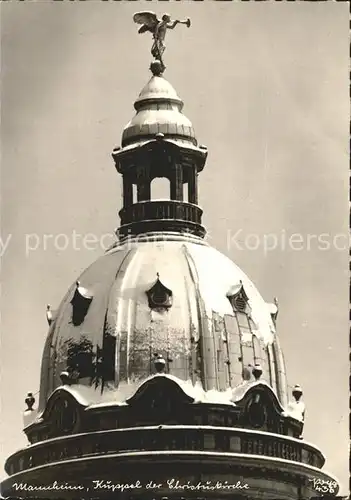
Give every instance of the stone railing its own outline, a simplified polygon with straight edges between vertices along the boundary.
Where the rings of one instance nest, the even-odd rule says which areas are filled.
[[[6,471],[9,475],[54,462],[97,455],[115,454],[128,452],[177,450],[178,451],[197,451],[235,453],[273,457],[294,461],[321,468],[324,463],[324,458],[320,451],[303,441],[274,434],[250,430],[216,427],[178,426],[154,427],[118,429],[62,437],[35,444],[12,455],[8,460],[5,467]]]

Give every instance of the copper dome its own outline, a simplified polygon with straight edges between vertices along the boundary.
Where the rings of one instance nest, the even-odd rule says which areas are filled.
[[[51,325],[43,356],[40,395],[40,409],[44,409],[47,399],[54,390],[61,385],[60,374],[69,368],[75,372],[75,383],[89,387],[90,403],[98,403],[106,398],[122,402],[133,394],[142,381],[154,373],[153,357],[160,354],[167,362],[166,372],[214,397],[230,401],[233,390],[249,377],[255,363],[261,364],[263,373],[261,378],[271,385],[282,403],[286,404],[286,385],[284,364],[268,307],[253,284],[235,264],[200,238],[158,233],[128,240],[112,249],[90,266],[70,289],[58,309]],[[241,299],[247,300],[247,316],[251,326],[239,325],[233,310],[235,303],[230,299],[240,292]],[[84,286],[85,294],[78,292]]]

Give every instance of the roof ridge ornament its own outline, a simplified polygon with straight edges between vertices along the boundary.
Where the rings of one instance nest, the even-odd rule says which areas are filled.
[[[279,311],[279,305],[277,297],[274,297],[273,303],[269,303],[268,306],[268,307],[274,326],[276,326],[277,318]]]
[[[33,411],[33,407],[35,402],[35,399],[32,392],[28,392],[27,395],[27,397],[25,399],[25,403],[27,406],[26,411]]]
[[[54,317],[56,313],[56,311],[52,311],[51,306],[50,304],[47,304],[46,309],[46,316],[49,327],[51,325],[54,319]]]
[[[189,28],[191,24],[190,19],[184,20],[176,20],[172,21],[170,14],[163,14],[161,21],[154,12],[146,11],[142,11],[134,14],[133,18],[134,22],[141,25],[138,31],[139,35],[148,31],[152,33],[154,42],[151,49],[151,53],[155,60],[151,63],[150,68],[154,76],[159,76],[164,72],[166,68],[163,61],[163,54],[166,47],[164,43],[166,33],[168,29],[174,29],[177,24],[184,24]]]

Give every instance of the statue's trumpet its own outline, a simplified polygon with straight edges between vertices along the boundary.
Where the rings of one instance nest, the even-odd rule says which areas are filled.
[[[187,20],[177,21],[181,24],[185,24],[188,28],[191,26],[191,22],[190,18],[187,18]]]

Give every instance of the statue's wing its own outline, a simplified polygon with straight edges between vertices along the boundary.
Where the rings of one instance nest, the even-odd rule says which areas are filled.
[[[148,28],[151,29],[155,28],[159,21],[155,13],[147,11],[142,11],[144,12],[139,12],[135,14],[134,13],[133,19],[135,23],[144,25]]]
[[[153,32],[153,29],[150,29],[146,24],[142,24],[138,31],[139,34],[145,33],[143,32],[149,31]]]

